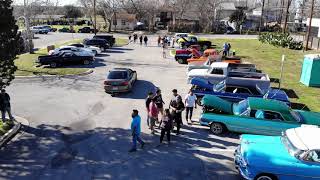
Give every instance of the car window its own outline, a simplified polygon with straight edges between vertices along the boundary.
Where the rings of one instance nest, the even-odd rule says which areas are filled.
[[[111,71],[108,75],[108,77],[106,78],[111,79],[127,79],[128,75],[128,72],[124,71]]]
[[[236,93],[247,94],[252,94],[249,89],[240,87],[238,87]]]
[[[63,49],[59,49],[62,51],[71,50],[71,48],[61,48]]]
[[[64,52],[63,57],[70,57],[74,54],[72,53],[65,53]]]
[[[284,121],[284,120],[281,114],[276,112],[261,110],[257,110],[255,114],[255,118],[260,119],[265,119],[277,121]]]
[[[314,151],[310,151],[306,158],[307,161],[315,162],[320,163],[320,150],[312,150]]]
[[[217,68],[213,68],[211,72],[211,74],[223,75],[223,69]]]

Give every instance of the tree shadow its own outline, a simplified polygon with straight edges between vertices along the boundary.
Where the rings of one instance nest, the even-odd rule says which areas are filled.
[[[280,90],[282,90],[287,94],[289,98],[299,99],[299,97],[293,89],[280,88],[282,89]]]
[[[128,93],[122,93],[115,96],[116,97],[120,98],[137,99],[145,99],[150,91],[154,91],[156,87],[152,82],[144,80],[137,80],[134,85],[132,91]]]
[[[164,176],[167,179],[207,179],[206,165],[202,160],[198,158],[199,154],[220,160],[227,160],[232,161],[232,158],[228,157],[221,153],[212,155],[210,153],[189,151],[188,149],[196,145],[206,145],[206,142],[201,142],[184,137],[172,136],[172,143],[169,147],[168,145],[156,146],[159,139],[158,135],[141,134],[142,139],[146,142],[145,148],[131,154],[127,152],[131,145],[131,133],[129,129],[115,128],[97,128],[90,130],[79,132],[74,131],[71,127],[67,127],[56,125],[47,125],[43,124],[36,127],[23,127],[23,134],[18,140],[10,142],[7,146],[0,151],[0,177],[4,179],[80,179],[99,179],[163,179]],[[228,167],[222,162],[216,161],[214,165],[218,165],[227,172],[236,171],[232,168]]]

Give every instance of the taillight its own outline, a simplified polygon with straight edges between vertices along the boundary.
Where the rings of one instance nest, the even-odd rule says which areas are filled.
[[[125,86],[129,84],[128,82],[124,82],[122,83],[121,84],[121,85],[125,85]]]
[[[107,81],[104,81],[104,85],[111,85],[111,82]]]

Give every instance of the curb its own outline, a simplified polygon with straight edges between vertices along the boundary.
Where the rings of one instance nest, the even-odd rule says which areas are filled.
[[[15,76],[15,79],[33,78],[45,78],[60,77],[70,77],[83,76],[88,75],[94,72],[94,70],[92,69],[90,69],[85,72],[77,74],[73,74],[59,75],[43,75],[27,76]]]
[[[22,125],[20,124],[22,123],[19,123],[15,124],[13,128],[12,128],[0,138],[0,148],[1,148],[7,144],[20,130]]]

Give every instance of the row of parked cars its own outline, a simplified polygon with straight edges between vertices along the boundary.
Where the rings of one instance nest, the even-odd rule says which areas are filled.
[[[283,90],[272,88],[270,84],[270,79],[268,75],[257,69],[254,64],[242,63],[240,58],[234,57],[224,57],[210,48],[203,52],[195,47],[191,47],[183,49],[177,49],[176,58],[185,57],[184,63],[188,63],[187,73],[188,81],[192,88],[193,93],[197,96],[198,102],[196,102],[204,108],[199,120],[201,125],[209,127],[211,132],[216,135],[221,135],[229,132],[248,133],[241,136],[241,142],[235,153],[235,165],[242,177],[249,180],[299,180],[320,179],[320,142],[315,139],[320,133],[320,113],[293,109],[292,110],[289,98]]]
[[[52,68],[55,68],[64,65],[77,64],[81,64],[88,65],[94,61],[96,55],[97,55],[103,52],[107,49],[113,46],[115,42],[115,37],[114,39],[112,35],[97,35],[90,39],[84,39],[83,43],[79,43],[71,44],[67,46],[62,46],[53,50],[49,51],[48,55],[44,56],[39,56],[37,60],[35,61],[40,65],[38,66],[44,65],[48,65]]]

